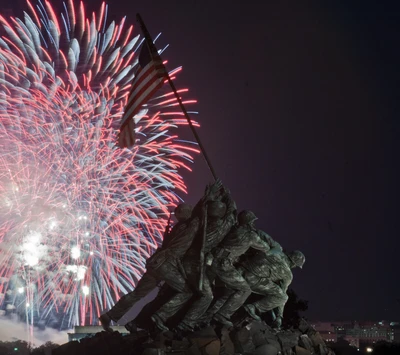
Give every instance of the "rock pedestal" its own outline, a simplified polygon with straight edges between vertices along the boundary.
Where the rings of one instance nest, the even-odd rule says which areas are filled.
[[[306,322],[302,321],[298,329],[276,331],[263,322],[253,321],[231,330],[208,327],[201,330],[183,335],[172,332],[159,333],[154,337],[144,331],[125,336],[118,333],[110,333],[102,332],[91,338],[83,339],[80,343],[70,342],[52,351],[54,355],[74,354],[79,355],[101,354],[148,355],[277,355],[334,355],[333,351],[327,347],[320,334]]]

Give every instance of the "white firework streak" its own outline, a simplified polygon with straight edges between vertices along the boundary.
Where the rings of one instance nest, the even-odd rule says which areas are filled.
[[[79,324],[95,323],[101,310],[110,307],[120,295],[132,289],[145,270],[145,259],[151,255],[162,238],[168,210],[180,202],[179,194],[187,191],[179,170],[188,168],[198,150],[192,143],[180,141],[177,135],[177,127],[187,124],[181,114],[176,111],[177,102],[167,88],[136,116],[138,142],[132,150],[115,147],[120,120],[137,64],[136,52],[141,44],[140,36],[132,37],[132,26],[125,29],[125,22],[106,24],[107,6],[103,3],[98,14],[87,20],[83,3],[76,9],[72,0],[64,5],[66,12],[57,17],[49,1],[34,6],[28,1],[31,15],[24,13],[24,19],[0,17],[6,34],[0,39],[0,302],[4,308],[20,311],[32,323],[40,320],[52,325],[54,315],[62,315],[62,320],[57,326],[64,328]],[[170,73],[173,78],[180,68]]]

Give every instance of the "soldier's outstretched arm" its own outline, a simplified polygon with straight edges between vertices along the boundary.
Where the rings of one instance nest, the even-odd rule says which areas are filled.
[[[207,185],[204,194],[198,202],[193,209],[192,216],[201,216],[203,212],[204,207],[208,201],[214,200],[218,194],[220,189],[221,189],[222,184],[220,180],[218,179],[212,184]]]
[[[260,236],[257,232],[253,231],[250,233],[249,234],[249,239],[248,237],[249,243],[249,247],[258,250],[262,251],[266,253],[270,251],[271,248],[269,244],[262,238]]]
[[[269,255],[274,254],[281,254],[283,251],[283,249],[281,245],[277,242],[270,236],[265,232],[261,230],[257,230],[258,235],[270,246],[270,250],[268,252]]]
[[[236,223],[236,216],[237,208],[236,204],[231,195],[229,190],[222,186],[222,200],[226,205],[227,209],[226,210],[225,217],[232,216],[235,220]]]

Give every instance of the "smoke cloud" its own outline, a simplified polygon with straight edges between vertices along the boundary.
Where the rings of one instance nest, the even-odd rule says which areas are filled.
[[[60,345],[68,342],[68,333],[73,331],[59,331],[49,328],[42,330],[35,327],[33,329],[33,338],[29,338],[29,332],[28,328],[26,324],[18,321],[3,317],[0,317],[0,341],[17,341],[15,340],[31,341],[34,347],[37,347],[49,341]]]

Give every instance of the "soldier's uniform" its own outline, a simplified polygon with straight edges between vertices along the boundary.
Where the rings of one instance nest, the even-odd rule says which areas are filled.
[[[235,265],[241,256],[245,254],[248,249],[251,248],[262,251],[266,253],[272,248],[281,250],[280,245],[264,232],[256,230],[251,224],[245,224],[234,228],[226,237],[215,251],[215,258],[212,265],[212,270],[218,278],[229,289],[234,291],[229,296],[226,301],[213,317],[220,321],[228,320],[231,316],[246,300],[252,291],[247,281],[242,275],[241,271],[237,269]]]
[[[165,248],[160,248],[147,260],[146,265],[147,270],[133,291],[121,297],[119,301],[106,313],[114,321],[118,321],[134,304],[147,295],[157,286],[160,281],[164,281],[177,292],[191,292],[187,284],[180,264],[180,260],[191,245],[200,225],[200,219],[197,215],[185,221],[178,222],[171,230],[168,240],[168,244]]]
[[[246,310],[254,319],[259,319],[258,315],[268,311],[274,310],[273,315],[275,319],[272,326],[278,328],[281,326],[284,308],[288,299],[287,290],[292,281],[293,277],[291,269],[295,267],[303,267],[305,261],[305,257],[303,253],[299,251],[294,251],[283,253],[283,252],[272,255],[266,255],[262,253],[256,253],[242,263],[243,271],[243,276],[250,286],[253,292],[264,296],[263,298],[253,303],[245,305]]]
[[[277,308],[275,314],[278,318],[283,316],[284,307],[288,299],[287,290],[292,281],[293,277],[291,269],[291,264],[286,255],[282,253],[281,255],[266,255],[263,253],[257,253],[251,258],[245,261],[242,265],[245,270],[243,276],[249,285],[252,292],[266,296],[252,304],[260,314]]]
[[[219,244],[236,222],[236,206],[229,193],[225,193],[222,199],[226,209],[222,218],[216,219],[214,223],[207,223],[204,252],[207,259],[212,248]],[[187,327],[193,327],[198,320],[208,308],[213,298],[211,281],[205,272],[203,280],[202,290],[198,297],[191,305],[186,313],[182,322]],[[161,318],[164,322],[172,316],[188,302],[194,294],[191,292],[180,292],[174,296],[159,309],[155,314]],[[183,265],[187,279],[192,282],[192,289],[197,288],[198,279],[200,270],[198,261],[199,257],[198,251],[191,249],[183,260]]]

